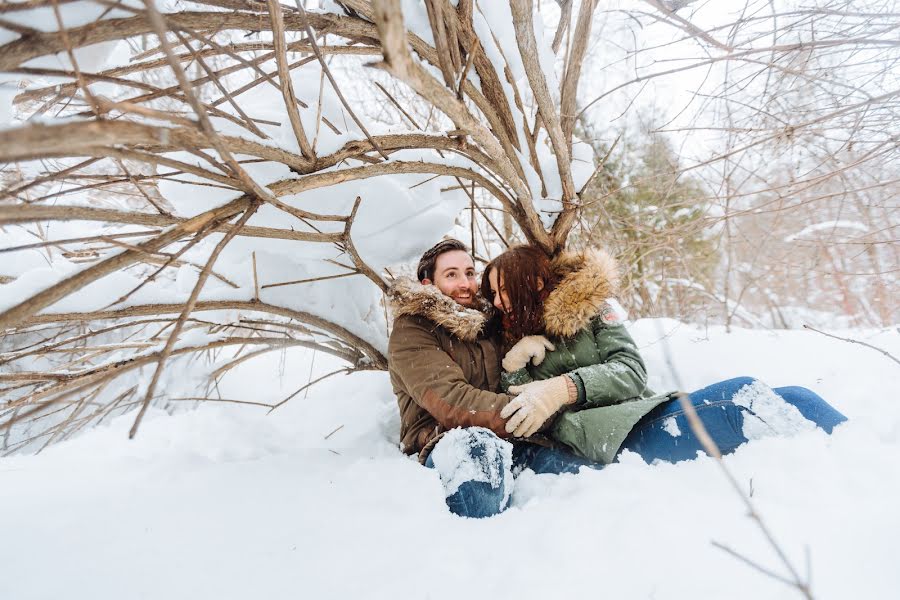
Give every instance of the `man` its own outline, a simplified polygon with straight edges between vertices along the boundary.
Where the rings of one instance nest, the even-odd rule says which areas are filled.
[[[458,240],[446,239],[425,252],[417,267],[418,282],[399,278],[390,290],[394,322],[388,348],[389,373],[401,414],[401,449],[408,454],[417,454],[421,463],[438,470],[445,489],[448,507],[455,514],[472,517],[492,516],[506,508],[512,487],[512,467],[529,467],[538,472],[574,472],[590,462],[553,448],[517,440],[513,445],[503,439],[509,437],[501,411],[513,398],[498,392],[501,372],[498,339],[491,334],[486,312],[489,308],[479,296],[474,263],[465,245]],[[539,403],[544,399],[537,397],[532,400]]]

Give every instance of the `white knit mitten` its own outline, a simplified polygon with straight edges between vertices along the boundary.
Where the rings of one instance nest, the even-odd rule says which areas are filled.
[[[546,337],[539,335],[527,336],[518,341],[507,353],[502,361],[502,365],[505,371],[509,372],[513,372],[525,367],[530,359],[533,365],[539,365],[543,360],[545,356],[546,350],[555,350],[554,346]]]
[[[509,418],[504,429],[516,437],[527,437],[538,431],[543,424],[561,408],[567,404],[573,403],[577,398],[577,389],[573,381],[564,375],[509,388],[510,393],[518,395],[503,408],[500,414],[502,418]]]

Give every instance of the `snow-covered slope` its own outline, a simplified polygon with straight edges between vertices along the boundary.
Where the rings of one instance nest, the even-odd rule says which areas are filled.
[[[634,454],[601,471],[559,476],[520,475],[509,512],[488,520],[462,520],[447,513],[437,475],[397,452],[398,419],[387,376],[383,372],[333,376],[267,416],[264,408],[222,403],[171,416],[159,411],[146,419],[136,440],[128,442],[129,415],[38,455],[0,458],[0,600],[101,599],[494,598],[796,598],[797,593],[734,559],[710,544],[715,540],[778,572],[783,571],[714,462],[705,457],[687,463],[646,465]],[[815,389],[852,420],[829,437],[819,432],[751,442],[726,459],[791,558],[805,570],[804,550],[808,547],[815,598],[893,598],[900,584],[894,549],[900,525],[900,404],[897,399],[900,367],[877,352],[812,333],[704,330],[670,321],[640,321],[631,328],[646,355],[656,389],[670,388],[674,380],[660,338],[667,339],[671,361],[684,387],[692,389],[719,379],[745,374],[759,377],[774,385],[799,384]],[[232,372],[221,389],[224,398],[272,403],[336,365],[320,356],[286,353],[281,381],[262,381],[255,373],[273,371],[251,360]],[[900,336],[896,330],[840,332],[900,354]]]

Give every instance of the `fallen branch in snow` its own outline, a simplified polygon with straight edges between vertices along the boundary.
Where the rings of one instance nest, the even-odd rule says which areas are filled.
[[[751,500],[741,487],[737,480],[728,469],[723,461],[721,452],[716,444],[707,431],[692,405],[688,394],[680,392],[677,396],[692,431],[697,437],[708,454],[713,457],[735,491],[739,495],[747,510],[749,518],[753,519],[789,573],[790,577],[781,576],[757,564],[753,561],[722,545],[715,542],[713,544],[754,567],[763,573],[794,587],[805,597],[812,600],[810,582],[803,580],[771,533]]]
[[[804,323],[803,327],[831,338],[847,342],[861,345],[877,351],[894,361],[895,363],[900,364],[900,360],[895,357],[884,349],[875,346],[861,341],[850,338],[844,338],[818,330]]]

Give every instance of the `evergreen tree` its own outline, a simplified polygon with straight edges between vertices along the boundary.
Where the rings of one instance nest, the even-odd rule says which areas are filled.
[[[583,194],[585,209],[581,234],[583,242],[605,246],[619,258],[622,274],[622,300],[633,316],[665,315],[675,317],[687,317],[707,304],[713,270],[717,262],[716,239],[707,226],[710,222],[710,203],[700,183],[680,171],[678,158],[668,139],[658,134],[649,134],[636,146],[623,148],[612,157],[609,146],[599,143],[588,129],[581,131],[594,148],[597,162],[606,160]]]

